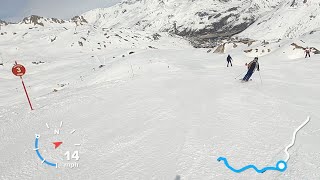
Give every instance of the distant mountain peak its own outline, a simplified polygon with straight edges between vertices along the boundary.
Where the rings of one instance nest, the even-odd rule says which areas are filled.
[[[9,23],[0,19],[0,25],[8,25]]]
[[[61,20],[63,19],[51,18],[47,18],[36,15],[30,15],[32,16],[25,17],[20,24],[31,24],[35,26],[37,25],[44,26],[46,22],[47,23],[51,23],[62,24],[66,22],[67,21]]]
[[[76,16],[72,18],[69,20],[64,20],[56,18],[49,18],[36,15],[33,15],[26,17],[18,24],[29,24],[34,26],[38,25],[39,26],[43,26],[55,24],[61,24],[68,23],[72,22],[76,24],[77,26],[86,24],[89,22],[82,16]]]

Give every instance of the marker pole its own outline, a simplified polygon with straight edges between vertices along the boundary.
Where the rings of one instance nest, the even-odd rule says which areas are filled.
[[[34,110],[31,103],[29,96],[27,91],[22,77],[20,76],[23,87],[28,101],[29,105],[32,111],[33,110]]]
[[[32,104],[29,97],[28,93],[23,80],[22,76],[20,76],[21,81],[26,95],[29,105],[32,111],[33,110],[34,110],[32,106]],[[17,64],[17,62],[15,61],[16,66]]]

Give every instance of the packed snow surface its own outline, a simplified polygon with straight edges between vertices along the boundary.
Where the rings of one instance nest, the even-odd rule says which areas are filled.
[[[134,32],[136,37],[126,40],[121,39],[134,33],[115,29],[109,31],[111,40],[107,39],[101,30],[81,31],[54,29],[51,37],[46,30],[25,28],[10,30],[10,25],[0,40],[1,57],[0,74],[0,143],[0,179],[170,179],[235,179],[253,179],[257,180],[284,179],[320,179],[320,147],[319,143],[320,131],[320,72],[320,57],[312,53],[312,57],[305,60],[303,50],[294,48],[290,43],[295,42],[303,46],[319,46],[319,34],[305,35],[300,39],[271,42],[265,47],[256,42],[250,47],[241,44],[236,48],[227,45],[226,50],[234,58],[233,67],[226,68],[226,54],[207,53],[207,49],[193,49],[185,40],[162,33],[159,40],[151,40],[153,33],[141,32]],[[298,132],[295,144],[289,151],[288,169],[284,172],[268,171],[260,175],[251,169],[238,174],[227,169],[222,162],[216,161],[220,156],[226,157],[233,167],[240,168],[252,163],[258,167],[275,166],[278,161],[286,159],[285,149],[291,142],[293,133],[305,120],[307,116],[311,117],[310,122]],[[35,110],[30,111],[22,86],[20,78],[13,75],[10,71],[15,61],[24,65],[28,71],[23,77]],[[254,73],[252,80],[245,84],[239,81],[246,71],[245,63],[250,62],[258,54],[261,71]],[[60,163],[59,169],[42,164],[35,151],[35,134],[40,134],[40,152],[46,160]],[[79,150],[78,168],[62,167],[66,162],[65,152]],[[64,142],[59,148],[55,149],[52,142]],[[262,54],[261,48],[271,48],[271,52]],[[243,52],[248,48],[259,49],[248,53]],[[83,47],[77,44],[84,36]],[[53,135],[56,129],[60,129],[60,135]],[[138,46],[132,46],[134,40]]]

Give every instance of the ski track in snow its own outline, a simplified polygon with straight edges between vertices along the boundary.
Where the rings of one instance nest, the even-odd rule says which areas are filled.
[[[288,151],[295,143],[297,134],[306,124],[307,126],[307,122],[308,124],[310,120],[310,117],[307,117],[307,120],[303,123],[294,131],[291,143],[285,148],[284,152],[285,152],[287,156],[285,160],[285,162],[288,162],[290,158],[290,155]]]

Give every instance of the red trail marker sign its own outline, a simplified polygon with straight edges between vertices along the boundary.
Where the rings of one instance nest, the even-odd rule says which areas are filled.
[[[26,73],[26,69],[23,65],[19,64],[18,65],[16,61],[15,64],[12,69],[12,73],[16,76],[20,76],[25,93],[28,100],[29,105],[31,109],[32,111],[33,109],[29,96],[24,83],[22,76]]]
[[[23,76],[26,72],[26,70],[24,66],[19,64],[15,64],[12,69],[12,73],[17,76],[21,76],[19,77]]]

